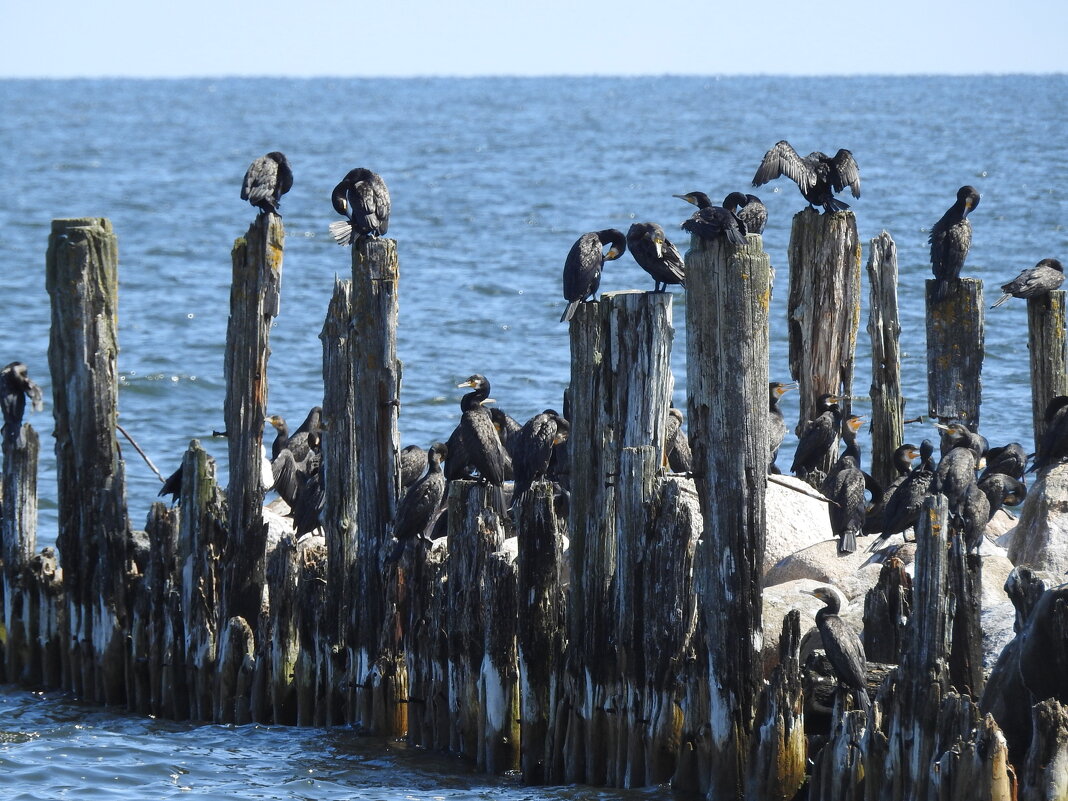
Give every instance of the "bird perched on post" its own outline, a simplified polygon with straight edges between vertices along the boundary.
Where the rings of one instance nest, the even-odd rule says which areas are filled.
[[[529,420],[523,425],[516,439],[514,450],[513,466],[515,478],[513,498],[517,499],[528,490],[534,481],[546,475],[550,465],[553,449],[566,440],[570,432],[570,423],[553,409],[546,409]]]
[[[708,196],[704,192],[694,191],[686,194],[672,195],[696,206],[697,210],[680,227],[688,232],[706,240],[713,240],[724,235],[730,243],[737,245],[745,245],[747,231],[744,224],[733,211],[719,206],[714,206]]]
[[[572,246],[566,258],[563,273],[563,295],[568,304],[560,318],[561,322],[571,320],[579,304],[594,295],[599,288],[604,262],[620,258],[626,250],[626,239],[622,232],[615,229],[606,229],[583,234]],[[606,245],[610,247],[606,253],[603,249]]]
[[[756,195],[733,192],[726,196],[723,202],[723,207],[735,213],[744,225],[747,233],[762,234],[766,226],[767,220],[767,209],[760,199]]]
[[[0,370],[0,406],[3,416],[3,424],[2,431],[5,442],[13,442],[20,446],[24,445],[24,439],[22,435],[22,424],[27,397],[30,401],[35,412],[43,409],[42,393],[38,385],[29,378],[27,366],[21,362],[16,361],[8,364]]]
[[[956,201],[934,225],[929,235],[930,255],[933,273],[937,281],[934,292],[934,300],[939,303],[947,296],[951,285],[959,280],[960,273],[970,248],[972,236],[972,226],[967,217],[979,203],[980,195],[974,187],[965,185],[958,190]]]
[[[508,458],[487,408],[482,405],[488,398],[490,390],[490,382],[483,376],[477,373],[458,385],[459,388],[470,387],[473,391],[464,395],[461,401],[462,414],[459,428],[462,434],[463,446],[466,452],[467,463],[475,468],[483,480],[497,488],[502,486],[507,468],[506,463]]]
[[[804,479],[826,456],[834,444],[840,432],[842,414],[838,406],[839,398],[832,393],[825,393],[818,398],[816,404],[818,415],[807,423],[797,444],[791,470],[798,478]]]
[[[825,606],[816,612],[815,621],[822,640],[823,648],[839,683],[853,694],[855,701],[866,711],[870,710],[870,702],[867,692],[867,667],[863,646],[856,630],[839,616],[841,609],[841,600],[837,591],[826,585],[812,590],[800,591],[824,602]]]
[[[654,280],[654,292],[665,292],[667,284],[675,284],[685,286],[685,269],[684,260],[675,245],[668,240],[661,226],[651,222],[632,224],[627,233],[626,239],[627,247],[634,259]]]
[[[1012,297],[1023,298],[1031,298],[1046,294],[1060,287],[1064,280],[1063,266],[1059,260],[1052,258],[1047,258],[1038,262],[1034,267],[1024,270],[1013,280],[1001,286],[1003,294],[990,308],[995,308],[1003,304]]]
[[[827,213],[847,210],[849,205],[833,196],[849,187],[854,198],[860,198],[860,179],[858,166],[851,152],[845,149],[839,149],[833,158],[817,150],[804,157],[800,156],[786,140],[781,140],[766,153],[753,179],[753,186],[759,186],[784,175],[796,183],[805,199],[813,206],[822,206]]]
[[[347,219],[329,224],[330,233],[339,245],[351,245],[363,238],[380,236],[387,233],[391,204],[389,191],[383,179],[377,174],[365,168],[355,168],[349,172],[333,190],[331,194],[332,205],[336,211]]]
[[[253,206],[259,208],[261,213],[277,213],[281,196],[289,191],[293,184],[293,175],[286,156],[278,151],[272,151],[252,162],[245,174],[241,192],[241,199],[246,200]]]
[[[427,472],[408,488],[398,504],[393,526],[393,537],[397,542],[386,562],[395,562],[400,558],[408,542],[416,538],[428,540],[426,529],[443,500],[447,483],[441,467],[442,462],[447,456],[447,447],[439,442],[434,442],[426,453],[427,463]]]

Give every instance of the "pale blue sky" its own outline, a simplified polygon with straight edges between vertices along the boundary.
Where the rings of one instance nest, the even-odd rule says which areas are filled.
[[[518,3],[507,0],[390,0],[380,3],[264,0],[180,0],[163,3],[152,0],[0,0],[0,77],[193,76],[267,75],[338,76],[630,74],[856,74],[1068,72],[1068,4],[1063,0],[944,2],[933,0],[851,0],[806,3],[703,0],[616,0],[546,0]]]

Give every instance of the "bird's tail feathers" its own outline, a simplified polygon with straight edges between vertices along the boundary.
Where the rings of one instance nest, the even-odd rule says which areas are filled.
[[[835,197],[831,197],[824,205],[826,212],[834,212],[845,211],[851,208],[849,204]]]
[[[570,321],[578,307],[580,301],[570,301],[561,316],[560,322]]]
[[[843,532],[839,540],[838,549],[839,554],[851,554],[857,550],[857,542],[855,532],[850,530]]]
[[[328,224],[330,233],[337,243],[339,245],[343,246],[351,244],[353,240],[353,229],[351,223],[345,219]]]
[[[729,241],[733,244],[740,246],[746,244],[746,238],[744,233],[733,227],[728,227],[726,230],[726,234]]]

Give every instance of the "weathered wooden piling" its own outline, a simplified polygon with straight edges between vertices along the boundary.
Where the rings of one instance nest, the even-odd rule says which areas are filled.
[[[981,377],[984,352],[984,307],[982,280],[963,277],[958,283],[950,282],[950,288],[944,300],[936,303],[934,296],[938,282],[934,279],[926,280],[928,395],[929,415],[943,421],[958,420],[974,431],[978,429],[981,400]]]
[[[812,207],[794,215],[788,253],[790,269],[788,308],[789,354],[791,376],[799,384],[800,414],[798,433],[816,413],[816,400],[825,392],[841,396],[840,406],[845,414],[849,413],[853,379],[855,346],[860,316],[860,284],[861,250],[855,215],[849,211],[821,214]],[[836,452],[817,468],[822,475],[837,457]]]
[[[948,681],[960,694],[967,694],[977,699],[981,696],[984,683],[983,648],[983,634],[981,616],[982,578],[982,557],[977,553],[969,553],[963,536],[954,530],[949,545],[947,585],[946,590],[954,599],[951,639],[952,644],[948,659]]]
[[[1038,450],[1045,428],[1045,411],[1050,399],[1060,395],[1068,395],[1068,337],[1066,333],[1066,294],[1064,290],[1056,290],[1027,300],[1029,350],[1035,449]]]
[[[899,341],[900,331],[897,290],[898,272],[896,245],[888,232],[884,231],[870,241],[869,259],[866,267],[869,280],[869,316],[867,327],[872,349],[871,362],[871,474],[881,486],[887,486],[897,476],[893,461],[894,450],[904,442],[904,428],[903,424],[905,403],[902,395]]]
[[[432,547],[409,548],[410,568],[406,574],[408,622],[405,628],[404,651],[407,660],[408,684],[408,740],[414,745],[440,751],[448,750],[451,736],[449,686],[449,628],[447,620],[448,600],[447,581],[447,537],[435,541]]]
[[[279,313],[284,239],[284,227],[277,213],[259,214],[244,237],[236,241],[231,253],[233,269],[224,369],[227,390],[224,405],[224,419],[227,433],[229,476],[227,491],[228,537],[226,542],[222,620],[237,616],[254,626],[259,613],[265,577],[265,556],[267,528],[263,518],[262,443],[268,396],[267,367],[271,323]]]
[[[382,561],[390,540],[389,527],[395,512],[399,490],[399,441],[398,420],[401,367],[396,354],[396,333],[399,302],[399,268],[396,245],[392,239],[362,239],[352,246],[352,296],[353,336],[349,342],[356,412],[352,458],[355,462],[357,554],[356,562],[355,637],[351,645],[351,678],[354,688],[355,718],[367,731],[386,736],[401,736],[405,730],[403,700],[406,696],[405,662],[399,648],[399,624],[394,585],[387,581]]]
[[[117,239],[107,218],[53,220],[47,253],[46,284],[51,300],[52,317],[48,356],[52,379],[57,466],[59,521],[56,543],[63,558],[70,668],[63,684],[79,696],[99,703],[118,704],[124,701],[123,671],[128,624],[125,592],[126,550],[129,529],[125,501],[125,468],[115,436],[118,394],[117,351],[118,256]]]
[[[745,246],[693,238],[687,255],[689,436],[693,454],[695,478],[704,521],[703,541],[694,560],[704,643],[696,645],[699,651],[689,684],[684,737],[696,752],[693,759],[698,786],[689,787],[692,777],[676,776],[681,789],[696,789],[720,800],[743,796],[749,740],[761,677],[758,641],[762,636],[761,605],[762,567],[766,532],[765,495],[768,447],[767,399],[769,347],[767,319],[770,296],[770,261],[758,235],[749,235]]]
[[[904,562],[893,556],[883,564],[876,585],[869,590],[865,597],[862,637],[867,660],[871,662],[899,664],[903,652],[906,627],[912,608],[912,578],[906,571]]]
[[[40,443],[36,432],[29,424],[22,424],[20,437],[3,437],[2,487],[0,491],[0,557],[2,564],[0,592],[5,636],[2,646],[2,677],[7,682],[31,680],[36,677],[29,674],[36,635],[29,627],[29,614],[25,573],[36,551],[37,504],[37,471]]]

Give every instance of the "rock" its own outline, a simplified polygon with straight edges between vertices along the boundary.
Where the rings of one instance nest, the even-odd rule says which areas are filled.
[[[1006,536],[1008,557],[1014,565],[1025,565],[1038,570],[1046,570],[1062,577],[1068,570],[1068,464],[1059,464],[1046,470],[1030,488],[1022,509],[1018,525]]]
[[[769,587],[787,582],[806,579],[836,587],[851,601],[861,597],[877,582],[882,563],[891,556],[897,556],[907,565],[911,565],[915,552],[915,543],[909,543],[887,546],[873,554],[866,553],[866,548],[871,538],[860,538],[857,552],[842,556],[837,553],[837,539],[822,541],[789,555],[781,560],[765,574],[765,586]]]
[[[1008,512],[1004,509],[999,509],[988,523],[985,531],[985,535],[988,541],[997,542],[998,539],[1007,532],[1012,530],[1018,524],[1018,518],[1014,515]]]
[[[983,661],[984,669],[991,670],[1005,648],[1013,639],[1015,635],[1014,627],[1015,609],[1012,603],[1007,598],[999,604],[986,605],[986,575],[984,566],[984,603],[981,613],[981,622],[983,634]]]
[[[809,579],[802,579],[765,587],[762,593],[762,617],[763,639],[761,651],[764,678],[768,679],[778,662],[778,646],[785,617],[793,608],[801,611],[800,624],[802,635],[813,626],[815,613],[824,605],[819,599],[803,593],[802,590],[813,590],[825,583]]]
[[[1011,603],[1004,589],[1005,583],[1014,566],[1010,560],[1003,554],[981,552],[982,558],[982,589],[981,608],[985,614],[986,610],[994,610],[1006,603]]]
[[[785,557],[818,542],[833,538],[828,512],[828,503],[805,482],[790,476],[777,475],[768,479],[766,495],[766,505],[767,533],[763,569],[765,574]]]

